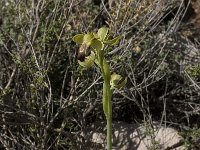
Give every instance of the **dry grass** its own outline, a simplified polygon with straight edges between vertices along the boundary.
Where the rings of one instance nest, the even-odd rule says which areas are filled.
[[[1,7],[0,22],[0,116],[0,149],[81,149],[77,146],[76,139],[81,137],[78,133],[88,125],[98,120],[104,120],[101,104],[101,88],[102,80],[98,69],[94,67],[86,71],[77,65],[76,54],[78,47],[70,40],[75,34],[83,32],[94,31],[100,26],[104,25],[108,26],[113,36],[121,35],[121,42],[106,54],[110,61],[112,71],[128,77],[128,83],[126,88],[114,92],[113,101],[113,120],[128,122],[149,122],[158,121],[162,124],[171,125],[184,132],[191,129],[199,130],[199,88],[200,84],[199,73],[199,38],[197,26],[188,18],[183,16],[190,7],[184,0],[170,1],[152,0],[147,1],[141,0],[118,1],[110,9],[105,5],[98,6],[89,1],[60,0],[56,1],[49,0],[27,1],[21,1],[15,2],[3,0],[0,3]],[[191,137],[190,144],[195,145],[196,139],[185,133],[186,137]],[[84,137],[79,145],[84,146]],[[191,29],[186,34],[187,28]]]

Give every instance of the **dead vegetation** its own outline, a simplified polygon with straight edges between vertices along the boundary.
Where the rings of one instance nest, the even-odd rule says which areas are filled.
[[[113,100],[113,120],[130,123],[135,122],[152,124],[156,121],[167,126],[172,126],[181,132],[184,139],[184,144],[190,149],[199,149],[200,105],[200,74],[199,27],[198,0],[178,0],[174,1],[152,0],[139,0],[115,1],[110,8],[104,0],[94,3],[89,0],[56,0],[21,1],[3,0],[0,3],[0,83],[0,149],[69,149],[83,149],[86,139],[75,141],[81,138],[80,134],[83,129],[95,122],[104,120],[101,104],[101,80],[99,70],[94,67],[87,71],[77,65],[76,55],[78,47],[73,43],[71,38],[77,33],[93,31],[102,26],[108,26],[113,36],[121,34],[121,40],[119,44],[107,53],[107,57],[112,57],[111,65],[112,71],[128,77],[128,85],[123,89],[114,91]]]

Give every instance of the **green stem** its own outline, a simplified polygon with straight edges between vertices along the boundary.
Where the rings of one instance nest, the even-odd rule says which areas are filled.
[[[111,93],[110,84],[107,84],[106,82],[107,95],[107,99],[108,111],[108,115],[106,116],[107,124],[107,150],[112,150],[112,106],[111,97]]]
[[[105,64],[107,62],[105,62],[103,67],[103,65],[101,65],[101,69],[104,80],[103,89],[103,102],[104,112],[106,117],[107,123],[107,150],[112,150],[112,106],[111,95],[110,78],[110,72],[109,68],[107,64]]]

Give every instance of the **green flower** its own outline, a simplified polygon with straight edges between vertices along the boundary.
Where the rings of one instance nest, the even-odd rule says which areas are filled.
[[[108,28],[103,27],[99,29],[97,33],[91,32],[92,33],[82,34],[78,34],[73,37],[73,41],[77,43],[77,44],[81,44],[80,48],[78,49],[78,53],[77,57],[78,59],[78,63],[82,66],[87,67],[91,67],[95,61],[97,65],[101,63],[103,59],[104,55],[104,43],[108,45],[112,46],[118,43],[120,38],[119,36],[111,40],[108,40],[109,36],[108,32]],[[89,48],[90,46],[92,49],[92,50]],[[97,62],[96,60],[97,58]]]

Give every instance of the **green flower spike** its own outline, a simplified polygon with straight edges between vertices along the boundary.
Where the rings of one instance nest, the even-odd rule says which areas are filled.
[[[107,50],[108,52],[108,47],[104,48],[106,47],[103,45],[111,46],[109,47],[116,45],[119,41],[120,37],[119,36],[113,39],[109,39],[108,28],[103,27],[99,29],[97,33],[91,32],[93,33],[82,34],[78,34],[73,37],[73,41],[81,45],[78,51],[78,56],[77,56],[79,64],[84,67],[90,67],[94,65],[95,62],[100,69],[104,80],[103,85],[103,110],[106,117],[107,123],[107,150],[112,150],[112,103],[111,99],[112,95],[112,89],[119,88],[123,87],[126,83],[127,82],[127,78],[123,78],[119,75],[115,73],[111,75],[110,74],[110,68],[105,56],[105,51]],[[89,53],[86,52],[91,52]]]

